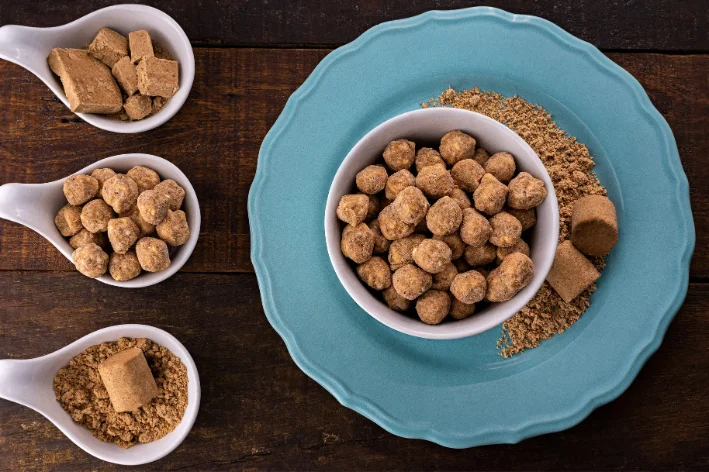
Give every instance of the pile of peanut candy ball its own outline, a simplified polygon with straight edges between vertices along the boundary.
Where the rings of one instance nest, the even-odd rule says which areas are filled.
[[[466,319],[476,311],[476,304],[508,301],[530,282],[534,272],[529,246],[522,237],[523,232],[536,224],[536,208],[548,195],[543,182],[526,172],[517,172],[514,156],[506,152],[490,153],[476,146],[476,139],[461,131],[450,131],[441,140],[438,151],[425,147],[416,150],[415,142],[404,139],[392,140],[383,153],[383,162],[366,167],[356,175],[356,186],[361,193],[344,195],[338,204],[337,217],[346,224],[342,233],[341,252],[355,264],[358,277],[374,291],[380,292],[385,303],[393,310],[408,313],[413,306],[422,322],[433,325],[440,323],[449,315],[454,320]]]
[[[108,272],[115,281],[126,281],[137,277],[142,271],[155,272],[167,269],[171,264],[169,248],[182,245],[189,239],[190,231],[185,213],[181,209],[185,194],[184,190],[174,179],[161,180],[157,172],[147,167],[136,166],[123,175],[109,168],[95,169],[90,175],[76,174],[66,179],[62,187],[68,204],[61,208],[55,218],[55,224],[63,237],[70,237],[69,242],[74,250],[72,258],[78,271],[91,278],[99,277]]]

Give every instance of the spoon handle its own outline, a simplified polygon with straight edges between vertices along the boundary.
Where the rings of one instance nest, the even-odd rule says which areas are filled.
[[[47,391],[46,386],[41,386],[42,383],[46,383],[48,379],[44,378],[45,369],[43,365],[34,359],[26,360],[16,360],[6,359],[0,361],[0,398],[15,402],[35,409],[44,402]]]

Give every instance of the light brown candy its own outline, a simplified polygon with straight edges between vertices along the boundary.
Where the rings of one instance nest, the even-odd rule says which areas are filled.
[[[89,243],[76,249],[72,254],[72,259],[77,270],[84,275],[91,278],[96,278],[105,274],[108,266],[108,254],[102,250],[99,246],[93,243]]]
[[[164,193],[167,197],[170,210],[175,211],[181,208],[185,195],[185,191],[178,183],[171,179],[165,179],[154,187],[153,190]]]
[[[103,232],[107,231],[109,221],[115,216],[113,211],[109,205],[104,201],[100,199],[95,199],[85,204],[81,211],[81,220],[83,227],[92,233]]]
[[[132,63],[137,63],[143,59],[150,57],[154,57],[154,51],[152,41],[149,34],[146,30],[141,30],[129,33],[129,45]]]
[[[102,187],[102,196],[106,203],[110,205],[116,213],[121,214],[130,211],[135,205],[137,201],[139,193],[137,184],[131,178],[124,174],[117,174],[105,181]]]
[[[514,158],[509,152],[498,152],[489,157],[489,158],[484,165],[484,170],[497,178],[501,182],[507,184],[512,178],[516,170],[516,166]]]
[[[108,223],[108,237],[114,251],[121,254],[127,252],[136,242],[140,235],[140,231],[136,224],[128,217],[112,218]]]
[[[144,190],[151,190],[160,183],[160,176],[153,170],[143,166],[135,166],[128,171],[127,175],[135,181],[141,194]]]
[[[342,196],[338,204],[336,212],[337,215],[340,220],[353,226],[357,226],[365,220],[369,209],[369,199],[367,195],[363,194],[350,194]],[[167,211],[167,207],[166,205],[165,211]]]
[[[81,207],[69,205],[66,205],[61,208],[55,217],[54,222],[61,235],[65,237],[73,236],[83,229],[83,226],[81,220]]]
[[[527,243],[523,240],[519,239],[515,244],[509,247],[496,247],[496,261],[498,265],[510,254],[517,252],[530,256],[530,249]]]
[[[390,142],[387,146],[383,154],[383,157],[388,167],[395,172],[404,169],[409,169],[413,164],[415,160],[415,143],[405,139],[400,139]]]
[[[534,177],[530,174],[526,172],[519,172],[521,173],[509,182],[508,189],[507,205],[511,207],[522,210],[528,210],[540,205],[547,195],[543,181]]]
[[[482,178],[486,173],[482,166],[473,159],[465,159],[457,162],[451,169],[451,175],[456,185],[461,189],[468,192],[474,192],[479,185]]]
[[[405,169],[402,169],[389,176],[385,186],[385,195],[387,199],[393,201],[403,189],[410,186],[414,186],[416,182],[415,178],[411,172]]]
[[[116,175],[116,172],[109,168],[99,168],[92,171],[91,176],[96,179],[99,185],[97,195],[102,198],[102,190],[104,182],[110,178]]]
[[[458,275],[458,271],[453,263],[447,263],[442,270],[434,274],[433,275],[433,280],[431,288],[437,290],[441,290],[445,291],[450,289],[451,284],[454,278]]]
[[[138,411],[140,407],[150,402],[159,392],[157,385],[142,350],[136,347],[132,347],[113,355],[98,365],[98,372],[110,398],[114,410],[118,413]]]
[[[392,278],[391,270],[388,264],[380,257],[374,256],[357,267],[356,271],[360,279],[373,289],[381,291],[391,286]]]
[[[474,160],[480,164],[482,167],[486,163],[490,156],[488,152],[485,149],[481,148],[477,148],[472,158]]]
[[[463,210],[463,217],[460,229],[460,235],[463,241],[470,246],[479,247],[485,244],[489,239],[492,233],[492,228],[488,220],[482,215],[472,208]]]
[[[137,206],[140,212],[140,216],[147,222],[154,225],[160,224],[165,218],[170,208],[168,201],[168,199],[165,194],[155,190],[147,190],[140,193],[140,194],[137,200]],[[366,214],[366,207],[368,200],[365,195],[365,216]]]
[[[393,205],[389,205],[380,212],[378,219],[381,232],[384,237],[390,240],[394,240],[403,238],[413,233],[415,225],[403,222],[399,217]]]
[[[522,226],[522,230],[525,231],[531,228],[536,225],[536,211],[534,208],[527,210],[520,210],[512,208],[508,206],[502,209],[513,216],[519,220]]]
[[[418,299],[416,305],[416,310],[419,317],[424,323],[431,325],[439,324],[447,315],[449,311],[451,303],[450,297],[446,292],[437,290],[431,289]]]
[[[372,256],[374,245],[374,236],[372,232],[365,223],[361,223],[356,226],[348,225],[343,230],[341,242],[341,249],[343,254],[350,259],[359,264],[366,262]]]
[[[455,297],[451,297],[451,304],[449,314],[454,320],[461,320],[466,318],[470,316],[475,312],[476,304],[469,304],[462,302]]]
[[[435,274],[443,270],[451,261],[452,251],[445,242],[432,239],[425,239],[413,249],[412,255],[415,263],[421,268],[427,272]]]
[[[505,212],[501,212],[491,217],[489,221],[492,228],[492,233],[489,240],[493,245],[500,247],[510,247],[516,244],[521,237],[522,227],[521,223],[513,216]]]
[[[575,248],[571,241],[567,240],[557,246],[555,257],[551,268],[546,278],[550,285],[560,296],[566,303],[570,303],[574,299],[593,284],[600,276],[600,274],[593,264],[579,251]]]
[[[68,203],[74,206],[82,205],[96,196],[98,191],[99,185],[97,180],[91,176],[80,174],[69,176],[64,182],[63,187],[63,191]]]
[[[150,97],[145,95],[136,94],[129,97],[125,100],[123,110],[128,117],[132,120],[140,120],[150,115],[152,108],[152,101]]]
[[[571,240],[575,247],[583,253],[592,256],[602,256],[608,254],[618,240],[618,226],[615,206],[607,197],[599,195],[590,195],[581,198],[575,202],[572,212],[572,221]]]
[[[411,301],[403,297],[396,291],[392,285],[388,288],[382,291],[382,295],[385,302],[391,309],[397,311],[402,312],[407,311],[410,307]]]
[[[136,66],[132,62],[129,56],[125,56],[112,66],[112,73],[118,83],[125,93],[126,95],[131,96],[138,90],[138,78]]]
[[[359,190],[365,194],[372,195],[382,191],[385,188],[388,177],[387,171],[384,167],[377,165],[370,165],[365,168],[356,175],[356,184]]]
[[[383,236],[380,229],[379,220],[375,219],[368,224],[368,225],[373,234],[374,240],[373,254],[382,254],[386,253],[389,249],[391,242]]]
[[[415,165],[417,173],[424,167],[438,164],[445,165],[445,163],[438,152],[431,148],[421,148],[416,154],[415,161]]]
[[[420,234],[412,234],[412,235],[393,241],[389,248],[388,260],[392,270],[396,270],[405,265],[413,262],[413,250],[425,239],[425,236]]]
[[[152,234],[155,230],[155,226],[147,222],[140,216],[140,212],[137,206],[133,206],[127,213],[120,214],[121,217],[128,217],[137,225],[140,230],[140,235],[141,237]]]
[[[130,280],[138,276],[141,272],[141,268],[135,251],[131,250],[123,254],[117,253],[115,252],[110,255],[109,262],[109,272],[112,278],[117,281],[125,281]]]
[[[435,235],[434,234],[433,239],[443,241],[448,245],[452,252],[451,258],[454,260],[458,259],[463,256],[466,245],[460,236],[458,232],[443,236]]]
[[[148,272],[156,272],[167,269],[170,265],[169,251],[166,243],[160,239],[149,237],[143,237],[137,242],[135,251],[142,269]]]
[[[471,201],[467,194],[462,190],[459,187],[455,186],[450,196],[452,198],[458,203],[461,209],[469,208],[473,207]]]
[[[454,297],[463,302],[469,304],[477,303],[483,299],[485,295],[487,284],[484,276],[475,270],[471,270],[457,275],[451,284],[450,290]]]
[[[521,253],[517,252],[507,256],[500,265],[489,274],[487,278],[487,292],[485,296],[486,300],[493,302],[505,302],[512,298],[530,282],[534,273],[534,265],[529,257]]]
[[[396,270],[393,275],[392,282],[393,286],[399,295],[408,300],[414,300],[427,291],[432,286],[432,275],[417,267],[412,264],[407,264]]]
[[[507,187],[492,175],[488,173],[482,177],[480,184],[473,194],[474,205],[477,210],[488,215],[493,215],[501,211],[505,203],[508,191]]]
[[[492,262],[496,259],[496,247],[488,242],[483,245],[478,247],[471,246],[467,246],[464,253],[465,260],[469,265],[474,267],[486,265]]]
[[[471,136],[461,131],[458,130],[450,132],[443,136],[440,143],[439,150],[441,156],[446,163],[451,166],[464,159],[470,159],[474,156],[476,144],[476,140]]]
[[[455,184],[450,174],[443,165],[431,165],[421,169],[415,179],[415,185],[428,197],[436,199],[449,195],[453,192]]]
[[[109,67],[113,67],[120,59],[128,56],[128,40],[121,34],[109,28],[101,28],[93,40],[89,45],[88,50],[89,54],[104,63]]]
[[[410,186],[401,190],[392,204],[400,220],[405,223],[417,225],[424,218],[429,209],[429,203],[421,190],[414,186]]]
[[[158,236],[170,246],[175,247],[180,246],[186,243],[190,236],[190,230],[185,213],[181,210],[174,211],[168,210],[167,215],[163,221],[156,226]]]
[[[427,227],[433,234],[442,236],[454,233],[458,230],[463,219],[463,212],[457,202],[450,197],[444,196],[434,203],[429,210],[426,216]]]
[[[77,249],[88,244],[93,243],[105,250],[108,248],[108,240],[105,232],[92,233],[85,229],[83,229],[69,239],[69,244],[73,249]]]
[[[177,61],[163,59],[159,59],[155,57],[146,57],[139,62],[136,68],[138,79],[138,88],[141,94],[145,96],[161,96],[165,98],[169,98],[173,96],[179,88],[179,65]]]

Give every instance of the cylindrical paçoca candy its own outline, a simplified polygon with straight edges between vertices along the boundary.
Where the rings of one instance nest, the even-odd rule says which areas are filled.
[[[158,394],[158,388],[146,360],[142,350],[134,347],[117,353],[102,362],[98,367],[100,376],[109,395],[113,408],[118,413],[137,410],[150,401]]]
[[[618,240],[618,227],[615,206],[607,197],[599,195],[590,195],[580,198],[575,202],[572,213],[572,228],[571,241],[576,248],[583,253],[590,256],[602,256],[608,254]]]

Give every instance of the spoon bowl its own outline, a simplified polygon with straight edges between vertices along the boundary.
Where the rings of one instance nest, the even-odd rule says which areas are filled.
[[[119,173],[125,173],[133,167],[139,165],[151,168],[157,172],[162,180],[172,179],[185,189],[183,208],[190,228],[190,237],[185,244],[171,250],[171,265],[165,270],[151,273],[146,271],[131,280],[119,282],[106,274],[96,279],[104,283],[125,288],[136,288],[149,286],[167,279],[179,270],[189,258],[199,237],[201,218],[197,196],[188,178],[175,165],[160,157],[147,154],[123,154],[103,159],[78,171],[74,174],[89,174],[97,168],[110,168]],[[73,249],[66,238],[61,235],[54,223],[54,218],[57,213],[67,202],[63,192],[63,184],[66,178],[55,181],[41,184],[21,184],[13,183],[0,186],[0,217],[23,225],[37,232],[51,243],[68,259],[73,263],[72,258]]]
[[[123,465],[136,465],[148,463],[160,459],[178,447],[192,428],[198,412],[201,394],[199,376],[195,363],[186,348],[173,335],[152,326],[132,324],[108,327],[94,332],[48,355],[28,360],[0,360],[0,397],[31,408],[44,416],[53,423],[74,443],[88,453],[102,460]],[[91,346],[103,343],[115,341],[122,337],[139,338],[148,338],[170,350],[173,354],[180,358],[187,370],[188,380],[188,404],[181,422],[173,431],[157,441],[136,445],[128,449],[122,449],[114,444],[103,442],[93,436],[89,430],[74,422],[68,413],[64,410],[56,399],[53,388],[53,380],[59,369],[67,366],[72,358]]]
[[[143,29],[147,30],[153,40],[169,52],[179,63],[179,90],[158,113],[137,121],[121,121],[104,115],[80,113],[76,113],[80,118],[94,126],[108,131],[120,133],[138,133],[158,127],[174,116],[185,102],[193,84],[195,69],[194,55],[188,38],[178,23],[162,11],[148,6],[122,4],[100,9],[65,25],[47,28],[38,28],[13,25],[7,25],[0,28],[0,58],[17,64],[31,72],[44,82],[61,101],[68,107],[70,106],[59,78],[52,73],[46,59],[53,48],[84,48],[90,43],[101,28],[108,27],[126,36],[131,32]]]

